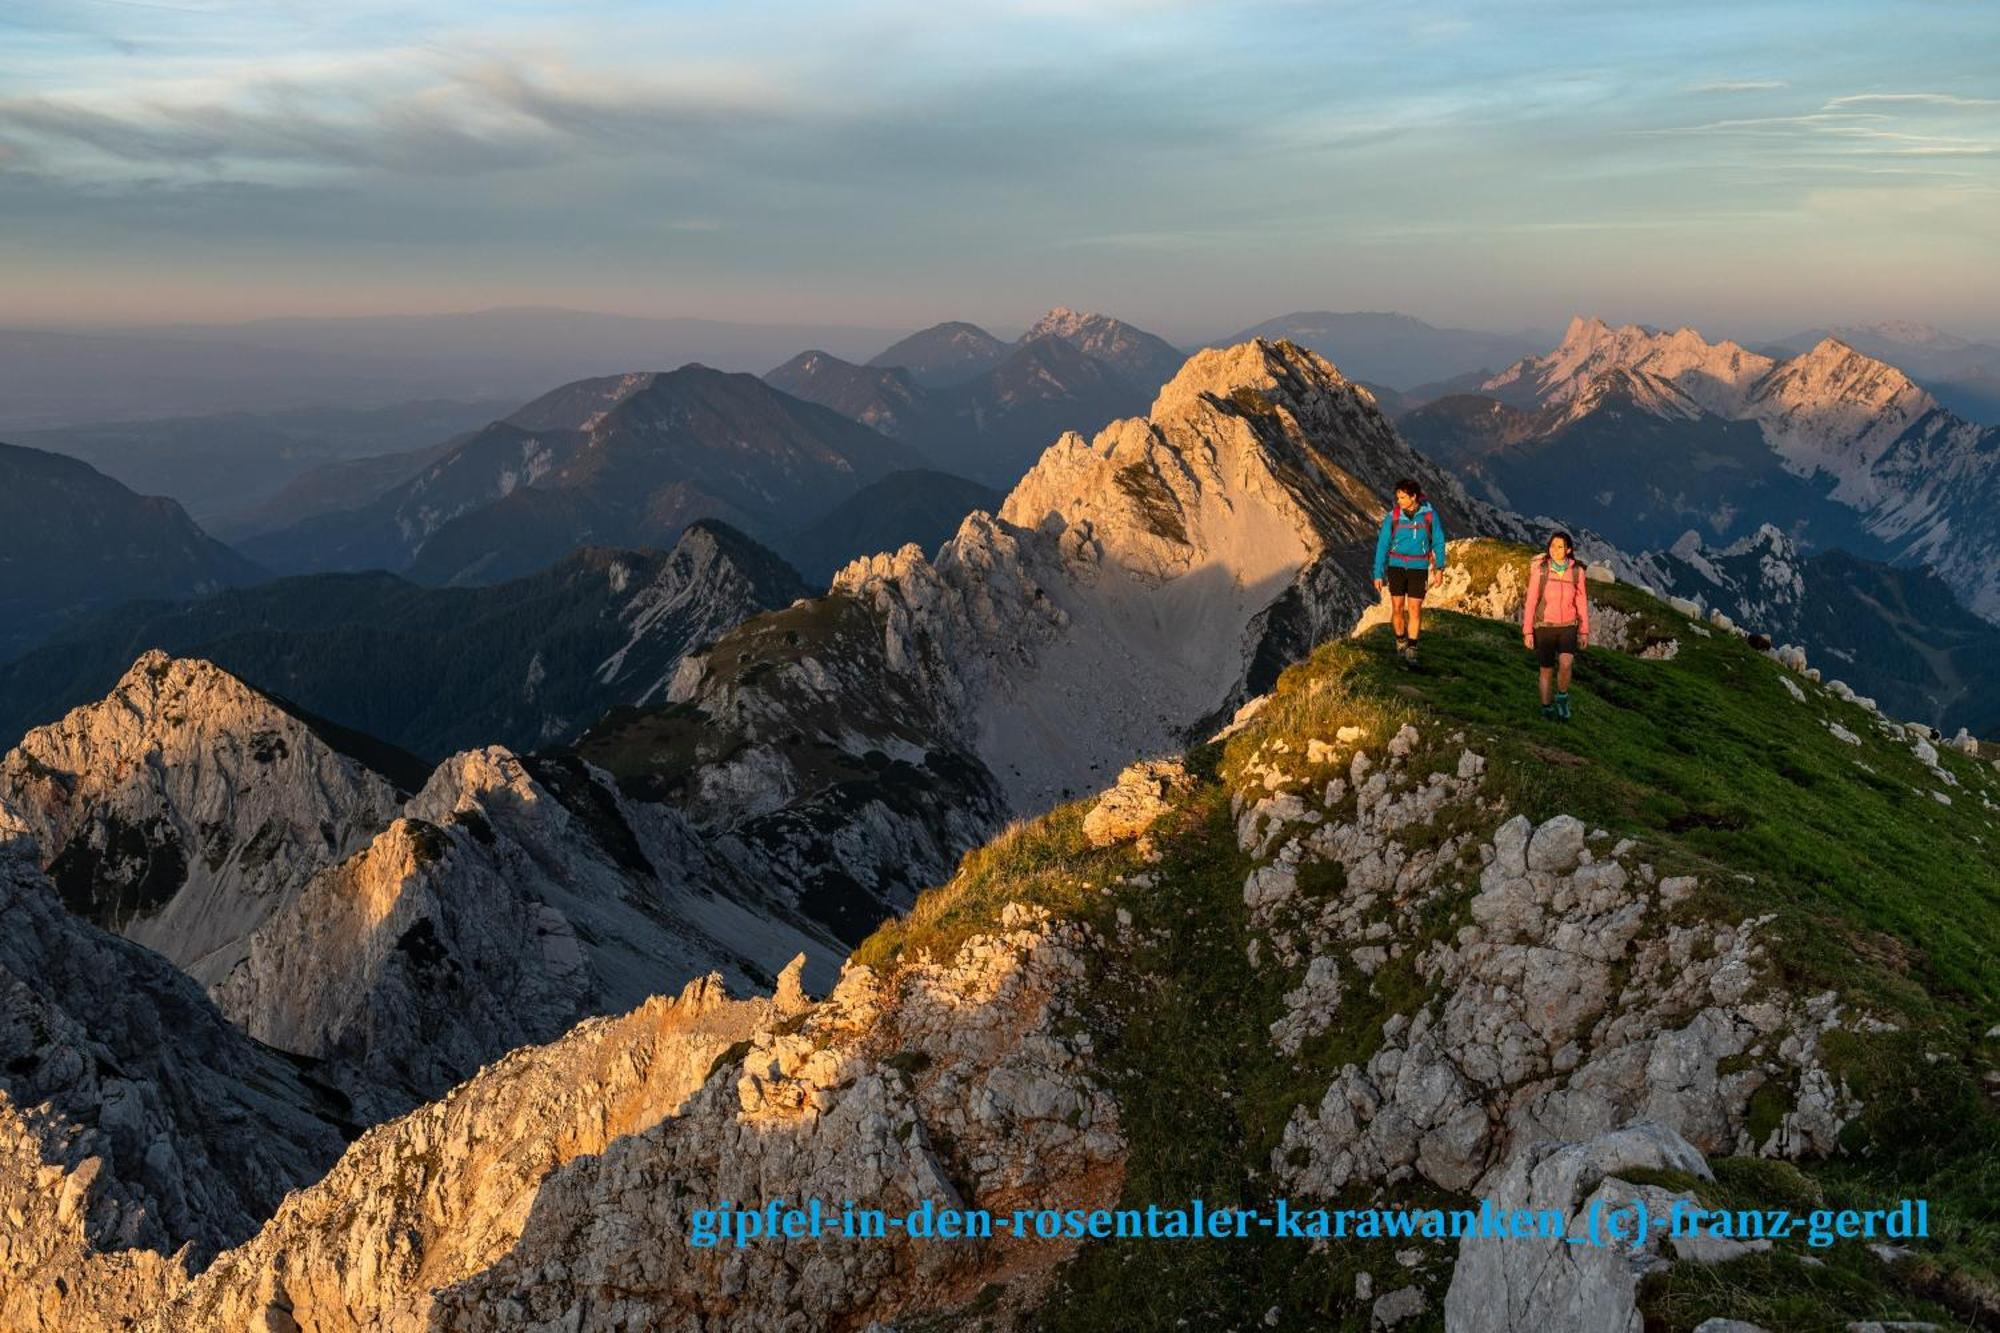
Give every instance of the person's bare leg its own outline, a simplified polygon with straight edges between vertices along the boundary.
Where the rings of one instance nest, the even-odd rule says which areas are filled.
[[[1551,689],[1554,672],[1553,668],[1543,667],[1539,673],[1540,698],[1543,705],[1548,706],[1552,701]]]
[[[1559,656],[1559,670],[1556,688],[1559,692],[1567,693],[1570,688],[1574,656],[1565,652]],[[1546,702],[1547,693],[1545,682],[1544,694]]]
[[[1408,628],[1407,636],[1414,646],[1420,635],[1420,621],[1423,602],[1422,598],[1408,598],[1406,602]]]
[[[1401,641],[1405,636],[1405,622],[1406,598],[1392,595],[1391,600],[1392,613],[1391,618],[1392,631],[1396,640]]]

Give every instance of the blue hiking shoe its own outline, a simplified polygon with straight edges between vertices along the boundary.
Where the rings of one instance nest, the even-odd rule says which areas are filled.
[[[1555,694],[1554,703],[1555,714],[1558,720],[1566,722],[1571,719],[1571,713],[1570,696],[1566,691]]]
[[[1557,716],[1555,705],[1552,703],[1546,703],[1540,706],[1541,715],[1544,720],[1556,720]]]

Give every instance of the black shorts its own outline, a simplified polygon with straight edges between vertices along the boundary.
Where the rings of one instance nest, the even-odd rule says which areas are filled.
[[[1534,649],[1541,668],[1556,668],[1560,655],[1574,655],[1578,652],[1579,640],[1578,625],[1538,625],[1534,631]]]
[[[1429,570],[1425,567],[1410,568],[1391,565],[1387,567],[1385,580],[1391,597],[1422,599],[1426,593]]]

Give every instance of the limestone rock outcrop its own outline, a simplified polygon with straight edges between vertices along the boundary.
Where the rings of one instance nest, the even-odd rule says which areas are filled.
[[[1185,766],[1180,760],[1149,760],[1124,768],[1113,787],[1099,798],[1083,818],[1083,832],[1092,845],[1101,847],[1142,837],[1168,808],[1170,796],[1189,785]]]
[[[1691,878],[1658,876],[1633,843],[1607,845],[1564,814],[1536,826],[1516,815],[1483,842],[1464,832],[1415,851],[1399,835],[1476,801],[1485,760],[1465,750],[1452,770],[1421,776],[1406,765],[1422,738],[1406,726],[1374,761],[1366,749],[1320,744],[1308,756],[1260,755],[1244,776],[1257,784],[1237,795],[1239,841],[1259,859],[1243,886],[1263,957],[1301,978],[1271,1039],[1284,1052],[1331,1023],[1345,984],[1400,959],[1436,996],[1385,1024],[1379,1048],[1364,1062],[1345,1065],[1315,1107],[1297,1107],[1272,1158],[1273,1169],[1295,1193],[1331,1196],[1354,1184],[1423,1178],[1447,1190],[1470,1191],[1517,1145],[1551,1139],[1583,1139],[1644,1119],[1658,1122],[1708,1151],[1822,1156],[1861,1107],[1819,1059],[1819,1037],[1844,1023],[1832,994],[1800,999],[1772,986],[1758,918],[1731,924],[1680,921],[1673,909],[1697,887]],[[1471,885],[1470,922],[1448,938],[1427,938],[1422,925],[1431,906]],[[1771,1082],[1792,1089],[1791,1110],[1761,1138],[1750,1131],[1749,1098]],[[1345,892],[1319,901],[1300,893],[1300,872],[1319,862],[1340,867]]]
[[[224,1254],[192,1281],[178,1283],[147,1328],[157,1333],[271,1326],[324,1329],[425,1330],[435,1291],[481,1271],[516,1246],[550,1172],[673,1116],[708,1077],[720,1054],[765,1023],[793,1017],[797,1010],[769,1000],[730,1001],[717,977],[692,981],[677,998],[658,997],[619,1017],[587,1020],[549,1046],[523,1048],[492,1064],[443,1098],[361,1136],[326,1176],[287,1199],[257,1234]],[[786,973],[796,996],[796,970]]]
[[[379,1333],[562,1326],[582,1330],[678,1327],[773,1329],[843,1325],[964,1307],[994,1280],[1025,1300],[1074,1246],[1035,1238],[927,1245],[904,1238],[769,1237],[749,1246],[695,1244],[702,1211],[728,1200],[821,1199],[834,1216],[845,1198],[896,1211],[919,1206],[1106,1206],[1118,1196],[1125,1150],[1117,1107],[1092,1068],[1089,1040],[1073,1031],[1088,935],[1029,909],[1009,907],[998,930],[966,941],[952,958],[880,971],[851,966],[825,1001],[807,1000],[794,965],[770,999],[728,1000],[714,977],[614,1018],[588,1020],[554,1043],[513,1052],[433,1104],[367,1132],[323,1178],[287,1198],[261,1230],[192,1277],[176,1270],[147,1275],[147,1333],[205,1333],[220,1328],[372,1329]],[[38,1328],[94,1330],[88,1319],[54,1317]],[[116,1272],[102,1279],[110,1291],[136,1292],[140,1284]]]
[[[1124,1153],[1117,1108],[1091,1068],[1089,1047],[1060,1033],[1084,972],[1077,929],[1010,908],[1000,933],[970,941],[949,963],[913,965],[892,979],[854,968],[796,1032],[760,1031],[742,1058],[707,1083],[682,1114],[553,1176],[514,1253],[440,1296],[437,1326],[452,1333],[554,1325],[604,1333],[638,1326],[757,1330],[850,1326],[963,1307],[1004,1274],[1010,1305],[1028,1300],[1075,1247],[1067,1242],[1006,1237],[946,1244],[904,1240],[778,1237],[743,1248],[685,1246],[694,1211],[725,1199],[823,1200],[831,1214],[843,1199],[866,1200],[894,1215],[919,1207],[1106,1207],[1118,1197]]]
[[[490,1060],[517,1047],[550,1041],[590,1014],[616,1013],[714,970],[739,987],[765,982],[777,957],[807,951],[815,981],[831,975],[827,942],[775,909],[760,913],[757,886],[736,881],[671,811],[624,801],[604,776],[571,757],[522,758],[491,746],[448,759],[393,823],[354,856],[320,873],[251,939],[246,958],[214,991],[221,1008],[258,1040],[328,1061],[355,1096],[393,1110],[439,1094]]]
[[[1634,1242],[1574,1244],[1562,1238],[1507,1239],[1463,1238],[1445,1304],[1446,1324],[1456,1333],[1637,1333],[1645,1326],[1636,1303],[1640,1278],[1667,1265],[1662,1237],[1652,1236]],[[1678,1135],[1656,1124],[1641,1122],[1579,1142],[1539,1143],[1517,1154],[1493,1186],[1494,1209],[1556,1212],[1584,1236],[1592,1208],[1627,1210],[1643,1196],[1653,1216],[1665,1218],[1677,1196],[1656,1186],[1632,1184],[1620,1178],[1619,1172],[1672,1171],[1707,1179],[1711,1173],[1702,1155]]]
[[[219,981],[243,957],[251,933],[292,901],[312,875],[361,848],[394,817],[401,798],[392,780],[352,753],[344,753],[297,713],[209,664],[148,652],[140,657],[105,699],[31,732],[0,763],[0,825],[35,839],[43,864],[73,912],[163,953],[207,986]]]

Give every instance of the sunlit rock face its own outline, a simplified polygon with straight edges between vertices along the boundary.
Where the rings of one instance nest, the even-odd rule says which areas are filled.
[[[294,712],[208,663],[149,652],[139,658],[106,698],[29,733],[0,763],[0,818],[34,839],[45,867],[73,912],[163,953],[207,986],[216,983],[245,956],[250,936],[265,920],[287,907],[314,874],[360,848],[394,816],[401,798],[390,779],[332,745]]]

